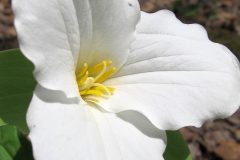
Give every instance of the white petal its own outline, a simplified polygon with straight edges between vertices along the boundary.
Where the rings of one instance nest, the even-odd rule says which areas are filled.
[[[17,31],[21,49],[25,56],[33,62],[35,66],[34,75],[39,83],[46,88],[64,91],[67,95],[71,97],[79,95],[75,82],[75,74],[74,59],[78,54],[80,45],[80,38],[78,26],[78,22],[73,3],[71,0],[22,0],[13,0],[13,8],[15,16],[15,24]]]
[[[33,97],[27,116],[27,121],[30,129],[30,133],[29,137],[32,143],[33,147],[34,156],[36,160],[107,160],[146,160],[149,156],[153,160],[161,160],[165,145],[166,138],[164,132],[157,129],[149,122],[143,116],[132,113],[122,113],[117,116],[113,114],[105,113],[85,105],[77,104],[74,99],[64,99],[58,92],[54,93],[45,90],[38,86]]]
[[[175,26],[170,26],[160,27],[158,31],[155,29],[159,26],[154,26],[156,34],[141,33],[137,36],[137,40],[133,43],[131,53],[127,62],[113,79],[109,80],[104,84],[114,86],[116,89],[115,94],[109,98],[100,101],[100,105],[109,111],[118,112],[126,110],[132,110],[140,112],[145,116],[160,129],[176,129],[189,125],[200,126],[206,119],[222,118],[230,115],[236,111],[240,104],[240,80],[239,63],[235,56],[224,46],[214,43],[207,39],[204,31],[195,25],[189,25],[181,24],[169,11],[162,11],[158,13],[147,15],[151,19],[153,15],[156,18],[153,23],[158,21],[160,25],[162,19],[165,24],[172,24]],[[139,26],[146,24],[144,19]]]
[[[144,160],[148,159],[155,160],[163,160],[163,153],[165,149],[166,137],[165,132],[160,130],[156,128],[142,115],[136,112],[123,112],[116,115],[109,113],[103,113],[93,108],[91,110],[96,121],[103,141],[104,141],[105,150],[107,154],[108,160]]]
[[[47,91],[38,87],[34,95],[27,114],[27,121],[30,131],[29,137],[32,143],[35,160],[82,160],[96,160],[94,159],[102,160],[106,160],[104,149],[102,146],[101,137],[99,136],[97,128],[95,123],[85,105],[76,104],[74,100],[69,100],[63,99],[60,101],[56,98],[52,97],[57,93],[52,94],[51,92]]]
[[[208,36],[206,31],[201,25],[197,24],[184,24],[179,20],[175,17],[174,13],[168,10],[162,10],[155,13],[151,14],[143,12],[141,14],[141,22],[138,24],[137,29],[138,33],[153,34],[162,34],[166,35],[179,36],[185,38],[189,38],[199,40],[208,40]]]
[[[117,67],[124,63],[128,54],[130,42],[134,40],[135,29],[140,16],[139,4],[137,0],[100,0],[74,0],[75,5],[77,9],[80,30],[81,36],[81,50],[79,58],[79,67],[82,67],[83,63],[87,62],[91,65],[101,62],[103,60],[112,60],[115,67]]]

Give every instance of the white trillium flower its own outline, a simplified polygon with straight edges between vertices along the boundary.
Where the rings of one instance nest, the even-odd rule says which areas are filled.
[[[140,12],[138,0],[13,0],[13,7],[15,14],[15,22],[21,49],[25,56],[32,61],[35,66],[34,75],[38,83],[33,96],[27,115],[27,121],[30,131],[29,137],[32,143],[35,160],[161,160],[165,148],[166,138],[163,130],[176,129],[190,125],[199,127],[205,120],[229,116],[237,110],[240,103],[240,83],[239,62],[227,48],[219,44],[210,41],[205,30],[199,25],[195,24],[189,25],[181,23],[170,11],[164,10],[151,14]]]

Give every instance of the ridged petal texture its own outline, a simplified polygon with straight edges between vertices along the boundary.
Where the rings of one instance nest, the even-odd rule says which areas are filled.
[[[208,39],[206,32],[200,25],[194,24],[184,24],[178,20],[172,12],[165,10],[152,14],[142,13],[142,17],[140,22],[137,27],[137,39],[132,45],[130,54],[128,60],[118,73],[104,84],[108,85],[115,86],[116,90],[115,94],[108,99],[103,99],[100,105],[107,110],[113,112],[119,112],[129,110],[133,110],[143,114],[153,123],[159,128],[164,130],[169,129],[178,129],[185,126],[199,126],[208,119],[223,118],[231,115],[238,109],[240,102],[240,80],[239,63],[236,57],[224,46],[213,42]]]

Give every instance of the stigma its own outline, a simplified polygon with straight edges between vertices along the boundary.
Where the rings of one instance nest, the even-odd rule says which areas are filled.
[[[116,72],[116,68],[112,66],[112,61],[106,60],[102,61],[102,62],[91,67],[89,67],[87,63],[84,63],[82,69],[76,72],[76,78],[79,90],[79,92],[83,100],[88,103],[88,102],[97,104],[98,102],[99,97],[107,97],[113,95],[115,89],[112,87],[107,86],[103,85],[103,82],[107,80],[110,77]]]

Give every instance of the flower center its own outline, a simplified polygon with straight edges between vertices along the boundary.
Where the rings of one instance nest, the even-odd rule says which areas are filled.
[[[83,99],[85,102],[89,102],[97,104],[98,102],[98,97],[106,97],[112,95],[113,95],[115,89],[111,87],[106,86],[102,84],[107,79],[116,72],[116,68],[112,66],[112,61],[107,61],[105,60],[100,63],[93,66],[94,67],[89,67],[87,63],[83,65],[82,69],[76,72],[76,77],[79,89],[80,94]]]

